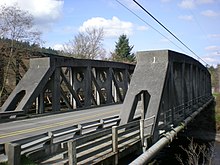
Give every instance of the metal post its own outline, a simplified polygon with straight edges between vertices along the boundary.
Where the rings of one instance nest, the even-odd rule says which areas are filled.
[[[41,92],[37,98],[36,99],[36,114],[43,114],[44,112],[44,107],[45,109],[44,104],[44,92]]]
[[[145,152],[146,148],[144,144],[144,119],[141,119],[140,122],[140,135],[142,147],[142,151]]]
[[[73,69],[71,66],[69,69],[69,78],[70,82],[69,80],[71,86],[75,92],[74,85],[74,80]],[[72,93],[70,93],[70,102],[71,104],[73,109],[77,108],[75,99],[74,98]]]
[[[144,93],[142,93],[141,96],[142,105],[141,110],[141,119],[144,119],[145,117],[145,100]]]
[[[91,106],[92,94],[92,87],[91,72],[91,66],[88,66],[85,70],[85,89],[84,93],[85,101],[84,99],[85,103],[86,108],[87,107]]]
[[[132,162],[131,163],[130,165],[143,165],[148,163],[156,154],[158,152],[168,144],[169,144],[177,133],[178,132],[184,128],[185,127],[181,125],[181,126],[176,127],[175,129],[165,134],[163,138],[162,138],[155,144],[145,152]]]
[[[69,165],[76,165],[77,164],[76,149],[76,141],[72,140],[70,141],[68,141],[68,153]]]
[[[112,150],[114,154],[115,152],[115,159],[114,164],[117,165],[118,163],[118,133],[117,126],[113,126],[112,129]]]
[[[9,143],[5,146],[7,146],[7,153],[6,153],[8,157],[8,164],[11,165],[20,165],[21,148],[21,145],[16,143]]]
[[[106,83],[107,87],[106,85],[106,91],[107,99],[106,100],[107,104],[112,103],[113,102],[112,93],[112,72],[113,74],[112,68],[108,68],[108,70],[106,70],[107,82],[106,80],[107,85]]]
[[[52,111],[60,111],[60,99],[61,95],[60,90],[60,68],[56,68],[52,77],[53,77],[53,81],[52,92]]]
[[[162,149],[168,144],[172,141],[177,134],[179,132],[185,128],[188,124],[190,122],[205,108],[213,101],[213,98],[212,98],[205,104],[203,106],[193,113],[182,122],[182,124],[174,128],[169,132],[168,132],[160,139],[151,147],[145,152],[132,162],[131,163],[130,165],[142,165],[146,164]]]

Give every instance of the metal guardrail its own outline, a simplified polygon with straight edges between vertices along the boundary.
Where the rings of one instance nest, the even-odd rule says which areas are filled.
[[[33,153],[36,151],[39,152],[47,150],[49,148],[51,148],[63,145],[63,143],[67,143],[68,140],[82,136],[92,132],[94,132],[100,129],[107,128],[117,125],[120,121],[119,116],[115,115],[117,116],[113,116],[101,119],[79,124],[74,125],[66,128],[60,129],[54,131],[46,132],[42,134],[24,139],[16,141],[9,143],[4,146],[0,146],[0,153],[4,153],[6,149],[5,148],[5,147],[9,149],[11,145],[12,146],[16,145],[19,149],[14,152],[20,152],[18,153],[14,153],[14,155],[20,156],[22,154],[26,154],[30,152]],[[56,151],[50,150],[47,154],[50,156],[54,154],[54,152],[61,152],[64,150],[61,148]],[[9,164],[16,164],[18,163],[13,160],[9,160]],[[43,156],[46,157],[45,153]],[[11,151],[7,151],[11,153],[12,155]]]
[[[164,148],[167,144],[171,143],[173,139],[177,136],[177,132],[178,133],[185,128],[188,124],[190,122],[204,109],[213,101],[213,97],[212,97],[208,99],[206,103],[205,103],[201,106],[185,119],[177,126],[169,131],[163,134],[163,136],[153,145],[145,152],[142,154],[132,162],[131,161],[130,165],[144,165],[150,162],[150,161],[156,154],[157,153]]]
[[[113,164],[118,164],[118,160],[121,152],[127,148],[128,148],[135,144],[139,143],[144,140],[147,135],[143,135],[145,129],[153,126],[154,122],[155,116],[144,120],[140,120],[129,123],[125,125],[119,126],[114,126],[110,129],[103,130],[103,131],[92,134],[72,140],[68,141],[68,160],[65,161],[70,165],[83,164],[91,164],[98,163],[105,159],[112,158]]]
[[[164,127],[166,127],[172,124],[172,125],[177,124],[186,118],[196,110],[202,105],[207,102],[210,98],[211,96],[204,95],[193,99],[182,104],[169,109],[170,110],[164,111],[161,115],[161,119],[162,125],[160,125],[160,129],[167,129]]]

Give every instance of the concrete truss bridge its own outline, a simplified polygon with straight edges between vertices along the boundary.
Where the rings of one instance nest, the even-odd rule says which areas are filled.
[[[130,164],[145,164],[151,160],[163,147],[172,142],[179,132],[185,128],[191,120],[213,101],[213,97],[211,91],[211,77],[206,67],[193,58],[183,54],[169,50],[160,50],[156,51],[145,51],[137,53],[137,65],[105,61],[77,59],[55,56],[31,59],[30,63],[30,67],[3,105],[0,112],[0,153],[5,155],[10,165],[18,165],[20,161],[21,155],[25,155],[42,164],[118,164],[120,159],[131,153],[138,153],[140,156]]]

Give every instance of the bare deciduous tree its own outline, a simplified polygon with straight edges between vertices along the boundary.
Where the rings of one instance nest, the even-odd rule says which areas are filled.
[[[0,6],[0,31],[1,37],[7,38],[12,40],[13,41],[26,41],[34,43],[39,43],[41,34],[41,32],[33,28],[34,24],[32,15],[26,11],[21,10],[17,5],[18,4],[14,4],[14,6]]]
[[[209,142],[209,146],[204,145],[206,144],[199,145],[199,144],[194,142],[193,139],[189,139],[190,141],[190,145],[189,143],[188,148],[183,148],[185,147],[181,146],[182,150],[186,153],[187,157],[186,161],[185,159],[184,161],[180,155],[176,155],[176,159],[180,162],[181,165],[190,165],[209,164],[210,157],[213,151],[213,147]]]
[[[15,48],[18,49],[20,48],[15,46],[19,41],[23,41],[35,44],[39,44],[41,41],[40,36],[41,38],[41,32],[35,29],[34,30],[34,26],[33,17],[26,11],[21,10],[17,5],[17,4],[12,5],[14,6],[0,6],[0,32],[1,38],[10,39],[11,42],[9,46],[9,50],[10,50],[7,54],[7,59],[5,62],[3,81],[2,82],[0,92],[0,103],[1,101],[2,93],[3,93],[7,80],[10,65],[11,65],[14,59],[16,63],[20,57],[17,57],[15,53],[14,54]]]
[[[103,59],[106,53],[102,43],[103,41],[104,33],[102,28],[98,29],[92,28],[94,29],[86,29],[86,31],[85,32],[81,32],[77,35],[75,36],[73,40],[71,40],[67,43],[63,45],[64,49],[64,52],[68,54],[69,56],[77,58],[88,59]]]

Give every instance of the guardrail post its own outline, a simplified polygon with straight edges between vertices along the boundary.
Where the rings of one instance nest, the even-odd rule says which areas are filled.
[[[114,165],[115,164],[116,165],[118,164],[118,133],[117,126],[113,126],[112,129],[112,150],[115,155]]]
[[[140,134],[142,149],[142,151],[145,152],[144,139],[144,119],[141,119],[140,122]]]
[[[50,140],[48,144],[49,146],[49,153],[52,154],[53,152],[53,147],[54,149],[53,145],[53,141],[54,137],[52,132],[48,132],[48,136],[50,137]]]
[[[100,124],[102,125],[98,126],[97,130],[98,129],[103,129],[104,127],[104,120],[102,119],[100,119]]]
[[[6,153],[7,151],[6,155],[8,156],[8,164],[11,165],[20,165],[21,148],[21,145],[16,143],[7,143],[6,146]]]
[[[78,124],[78,129],[80,130],[76,132],[76,135],[82,135],[82,125],[80,124]]]
[[[76,142],[77,141],[71,140],[69,141],[68,142],[68,155],[69,165],[76,165],[77,164],[76,151]]]

